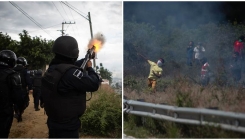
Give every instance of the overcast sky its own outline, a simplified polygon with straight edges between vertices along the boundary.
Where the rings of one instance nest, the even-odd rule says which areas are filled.
[[[100,32],[106,37],[106,41],[102,49],[98,52],[96,61],[96,65],[103,64],[103,66],[113,73],[113,78],[122,78],[122,56],[123,52],[122,35],[122,28],[123,24],[122,17],[122,2],[118,1],[112,2],[102,2],[96,1],[92,2],[76,1],[67,1],[74,9],[78,9],[80,14],[77,13],[64,4],[58,1],[49,1],[37,2],[27,1],[23,2],[19,1],[12,1],[39,24],[42,28],[38,26],[28,18],[8,1],[0,1],[0,22],[1,20],[0,32],[7,33],[14,40],[20,41],[18,33],[22,33],[23,30],[27,30],[30,36],[33,37],[37,36],[42,38],[42,39],[46,38],[48,40],[54,40],[60,36],[61,36],[61,32],[57,30],[62,30],[62,22],[71,23],[76,23],[74,24],[64,24],[65,35],[73,36],[78,41],[79,49],[79,59],[84,57],[86,53],[88,43],[91,38],[89,22],[86,18],[88,17],[88,12],[90,12],[91,19],[92,23],[93,34]]]

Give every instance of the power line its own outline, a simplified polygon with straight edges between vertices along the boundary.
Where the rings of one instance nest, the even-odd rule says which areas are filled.
[[[65,20],[64,18],[58,9],[52,1],[53,4],[56,8],[59,13],[65,22]]]
[[[83,17],[88,20],[90,19],[84,16],[76,10],[69,5],[63,2],[60,3],[62,3],[69,7],[70,8]]]
[[[42,29],[46,29],[60,25],[60,23],[55,25],[53,25]],[[40,30],[36,30],[34,31],[30,31],[28,32],[33,32],[38,31]]]
[[[72,13],[70,7],[69,9],[71,14],[74,21],[75,21]],[[75,33],[73,26],[72,27],[73,31],[76,35],[76,31]],[[75,26],[77,31],[78,31],[76,24]],[[68,3],[68,2],[67,1],[67,3]],[[79,35],[78,34],[78,36],[79,36]]]
[[[62,7],[66,14],[69,20],[70,20],[70,19],[62,4],[64,2],[60,2]],[[66,32],[67,30],[70,25],[68,25],[66,29]],[[75,33],[73,28],[72,28],[74,33]],[[73,19],[74,19],[74,18],[73,17]]]
[[[85,15],[86,15],[86,14],[80,11],[78,10],[80,9],[78,9],[67,2],[66,3],[70,6],[74,8],[72,9],[75,9],[79,12]]]
[[[60,3],[61,5],[66,14],[68,18],[68,20],[70,20],[68,15],[65,10],[61,2]]]
[[[55,4],[52,2],[54,6],[56,7],[57,10],[65,22],[65,19],[60,12],[57,7],[55,6]],[[63,33],[65,33],[63,31],[65,31],[63,29],[61,31],[63,36]],[[61,4],[62,7],[66,14],[68,16],[65,10]],[[68,28],[69,27],[69,24],[68,27],[66,28],[66,31]],[[73,19],[74,19],[74,18]],[[75,20],[74,20],[75,21]],[[63,24],[63,23],[62,24]],[[74,31],[74,30],[73,31]]]
[[[23,10],[16,4],[13,2],[9,1],[10,3],[22,13],[29,19],[39,27],[51,37],[53,38],[50,34],[46,32],[38,22],[37,22]]]
[[[67,2],[67,4],[63,2],[61,2],[70,8],[83,17],[89,21],[90,28],[91,34],[91,38],[93,38],[92,28],[91,24],[92,25],[91,21],[90,12],[88,12],[88,18],[84,16],[76,10],[70,6],[69,6]]]

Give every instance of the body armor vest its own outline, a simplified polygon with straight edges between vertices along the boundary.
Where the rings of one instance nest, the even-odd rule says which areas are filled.
[[[7,108],[11,106],[11,94],[9,89],[11,88],[8,82],[10,82],[7,79],[7,78],[9,75],[14,73],[14,71],[10,69],[6,69],[0,72],[0,110],[6,109]]]
[[[59,94],[58,91],[58,85],[62,77],[66,72],[68,70],[73,67],[78,69],[79,67],[73,66],[75,65],[64,64],[60,64],[56,66],[55,67],[53,71],[47,71],[44,75],[42,79],[42,85],[41,90],[44,103],[45,110],[50,120],[58,122],[64,122],[68,120],[76,117],[80,117],[84,112],[86,108],[86,94],[82,94],[78,91],[72,90],[64,95]]]
[[[17,67],[13,69],[20,74],[22,86],[24,90],[25,89],[27,85],[26,82],[24,74],[24,68],[22,67],[17,66]]]
[[[35,76],[33,80],[33,87],[41,87],[41,82],[42,76]]]

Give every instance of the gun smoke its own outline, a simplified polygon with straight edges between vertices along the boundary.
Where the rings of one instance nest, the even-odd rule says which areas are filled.
[[[103,34],[99,32],[100,33],[95,34],[93,38],[89,41],[88,46],[89,49],[92,48],[93,44],[96,48],[95,51],[97,52],[101,49],[102,49],[103,46],[106,40],[104,35]]]

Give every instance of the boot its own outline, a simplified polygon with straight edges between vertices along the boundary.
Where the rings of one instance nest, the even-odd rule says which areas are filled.
[[[20,114],[17,119],[18,122],[22,122],[22,116]]]
[[[43,108],[44,108],[44,103],[41,103],[40,107]]]
[[[14,118],[18,119],[17,120],[17,122],[22,122],[22,117],[19,113],[15,113],[14,116]]]
[[[35,111],[39,111],[40,110],[37,104],[33,105],[35,106]]]
[[[17,112],[14,116],[17,120],[17,122],[22,122],[22,115],[18,113],[17,115]]]
[[[35,109],[35,111],[39,111],[40,110],[37,106]]]

